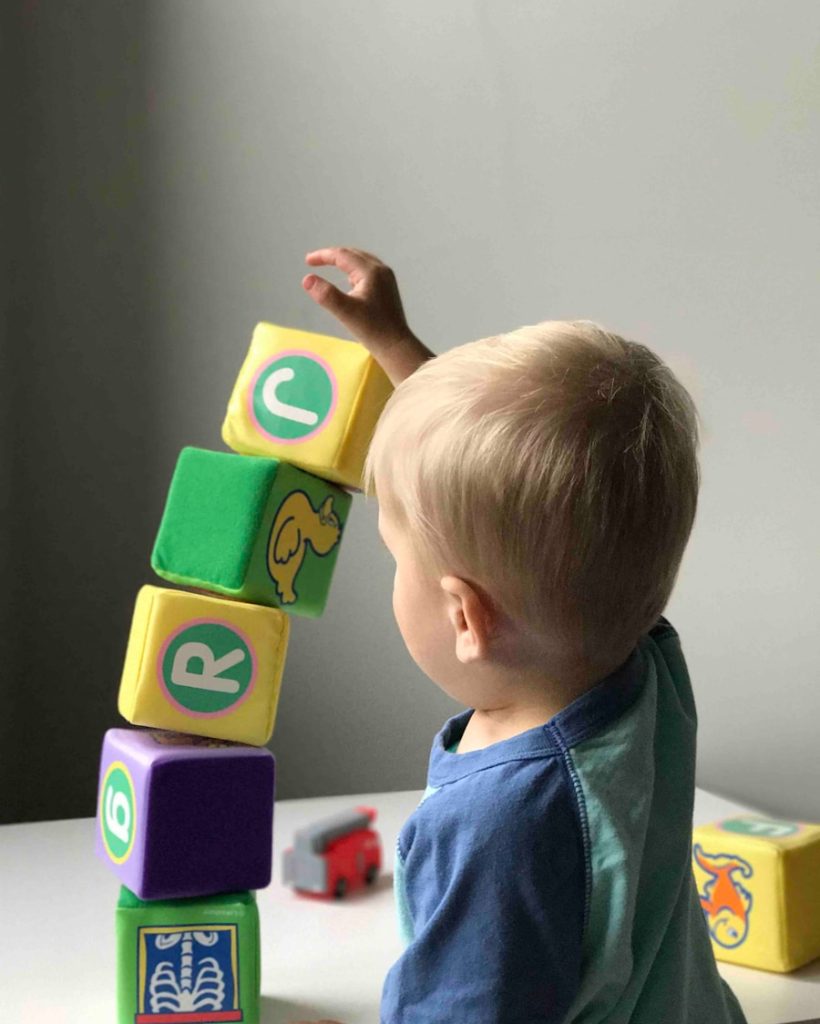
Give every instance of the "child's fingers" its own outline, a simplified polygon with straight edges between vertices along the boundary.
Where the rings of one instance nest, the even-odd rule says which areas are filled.
[[[384,266],[383,261],[376,255],[367,251],[355,248],[346,247],[347,252],[350,253],[359,258],[366,263],[375,266]]]
[[[368,261],[362,254],[349,248],[331,247],[313,251],[306,254],[305,261],[308,265],[315,266],[332,265],[350,275],[363,272],[368,267]]]
[[[356,305],[355,300],[351,298],[329,282],[315,274],[309,274],[302,279],[302,286],[317,303],[339,318],[345,320],[355,311]]]

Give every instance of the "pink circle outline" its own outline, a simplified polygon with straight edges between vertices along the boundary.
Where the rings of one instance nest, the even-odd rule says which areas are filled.
[[[200,618],[189,620],[179,627],[167,637],[160,650],[156,664],[156,671],[160,689],[170,704],[187,716],[198,718],[211,718],[220,717],[233,712],[249,697],[254,688],[257,674],[257,659],[253,645],[245,632],[229,622],[212,618]],[[180,704],[172,695],[168,689],[162,671],[162,664],[168,648],[175,638],[187,629],[199,625],[210,625],[211,623],[228,629],[239,636],[245,644],[250,654],[252,669],[251,677],[246,690],[241,698],[224,709],[210,712],[201,712],[193,711]]]
[[[293,349],[288,349],[279,352],[261,364],[253,377],[246,396],[248,414],[251,421],[260,433],[269,439],[279,444],[299,444],[313,437],[326,428],[335,411],[338,399],[338,383],[332,368],[326,359],[309,350]],[[282,438],[267,431],[259,421],[255,414],[253,398],[257,383],[263,372],[275,362],[289,355],[295,355],[305,357],[320,364],[327,374],[331,382],[332,390],[332,398],[330,408],[324,417],[311,432],[297,438]]]

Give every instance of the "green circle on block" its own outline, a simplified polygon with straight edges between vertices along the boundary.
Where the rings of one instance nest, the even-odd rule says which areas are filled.
[[[252,398],[253,412],[259,426],[274,438],[291,441],[298,440],[316,432],[327,417],[333,405],[334,387],[328,372],[320,362],[303,355],[289,354],[275,360],[262,370],[255,383]]]
[[[781,838],[797,833],[800,828],[791,822],[739,817],[722,822],[721,828],[726,831],[758,837]]]
[[[195,715],[216,715],[227,712],[242,700],[252,685],[255,667],[252,651],[241,634],[228,626],[214,621],[188,626],[172,637],[161,659],[162,682],[167,693],[176,704]]]
[[[120,762],[115,762],[109,766],[103,782],[101,798],[100,819],[103,842],[110,857],[115,863],[123,863],[128,857],[132,849],[136,827],[136,803],[132,781],[126,767]]]

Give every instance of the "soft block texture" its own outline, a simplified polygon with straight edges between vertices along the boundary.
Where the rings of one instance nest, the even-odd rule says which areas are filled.
[[[742,816],[695,828],[693,839],[693,865],[700,901],[709,929],[715,957],[723,961],[787,973],[820,956],[820,824],[774,820],[758,816]]]
[[[138,594],[128,642],[118,701],[119,712],[131,723],[264,746],[272,734],[289,634],[289,617],[280,610],[236,601],[145,585]]]
[[[151,558],[151,565],[158,575],[173,582],[202,588],[256,604],[279,607],[290,613],[318,617],[324,610],[352,497],[341,488],[285,462],[270,458],[246,456],[187,447],[180,454]]]
[[[113,868],[120,881],[144,900],[201,896],[234,890],[265,888],[271,879],[273,806],[275,787],[275,760],[269,750],[158,730],[110,729],[105,735],[100,762],[96,830],[96,853]]]
[[[123,886],[116,910],[117,968],[117,1024],[165,1024],[169,1022],[237,1022],[258,1024],[260,995],[260,934],[258,909],[254,892],[239,892],[199,899],[144,902]]]
[[[233,390],[222,430],[223,441],[237,453],[276,456],[328,480],[360,490],[363,462],[379,415],[392,390],[389,379],[364,346],[359,343],[260,322],[253,333],[251,345]]]

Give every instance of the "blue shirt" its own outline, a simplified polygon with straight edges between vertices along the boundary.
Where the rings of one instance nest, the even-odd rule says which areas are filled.
[[[718,974],[691,867],[696,719],[694,701],[677,631],[662,617],[621,666],[543,725],[477,751],[453,753],[473,710],[452,717],[435,737],[430,757],[427,791],[397,838],[395,887],[399,921],[407,948],[387,974],[382,995],[381,1024],[733,1024],[746,1024],[739,1003]]]

